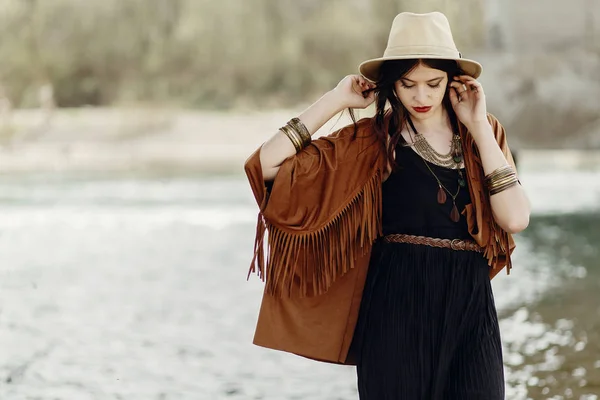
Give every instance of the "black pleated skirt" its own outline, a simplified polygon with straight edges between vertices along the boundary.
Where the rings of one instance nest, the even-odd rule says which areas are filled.
[[[351,350],[356,354],[359,396],[361,400],[438,399],[481,399],[489,400],[504,399],[504,379],[501,343],[497,316],[486,261],[480,253],[400,243],[384,243],[379,241],[374,246],[359,317]]]

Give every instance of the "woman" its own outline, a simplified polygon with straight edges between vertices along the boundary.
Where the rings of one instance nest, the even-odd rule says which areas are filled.
[[[510,255],[515,245],[510,235],[526,228],[529,218],[529,203],[519,183],[502,125],[487,113],[483,88],[477,80],[482,67],[474,61],[463,59],[454,44],[447,19],[440,13],[419,14],[403,13],[395,17],[384,57],[360,64],[361,75],[348,76],[299,116],[293,119],[249,158],[245,167],[260,209],[253,267],[267,281],[254,343],[328,362],[356,365],[360,399],[504,399],[504,382],[500,337],[490,281],[503,267],[511,268]],[[343,108],[365,108],[375,101],[377,110],[374,118],[365,118],[327,137],[312,141],[309,136]],[[264,231],[269,231],[267,258],[263,253]]]

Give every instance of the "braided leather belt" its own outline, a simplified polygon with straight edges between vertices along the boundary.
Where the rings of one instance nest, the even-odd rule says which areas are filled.
[[[405,243],[432,246],[430,247],[448,248],[455,250],[482,252],[482,248],[476,243],[473,241],[458,239],[444,239],[402,234],[391,234],[384,236],[383,240],[387,243]]]

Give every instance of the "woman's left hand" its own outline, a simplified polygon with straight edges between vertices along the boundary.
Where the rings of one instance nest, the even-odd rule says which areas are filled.
[[[450,97],[451,103],[456,114],[460,121],[471,131],[483,122],[488,123],[487,116],[487,111],[485,95],[482,85],[478,81],[472,77],[467,75],[462,75],[454,78],[454,82],[450,83]]]

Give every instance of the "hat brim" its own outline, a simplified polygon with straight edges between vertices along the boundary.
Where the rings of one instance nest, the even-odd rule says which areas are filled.
[[[471,76],[476,79],[481,75],[482,67],[477,61],[460,58],[460,59],[448,57],[421,55],[412,55],[410,56],[391,56],[368,60],[360,64],[359,69],[360,72],[363,76],[371,81],[376,82],[379,77],[379,71],[381,66],[385,61],[413,59],[436,59],[455,60],[466,74]]]

